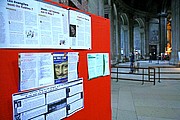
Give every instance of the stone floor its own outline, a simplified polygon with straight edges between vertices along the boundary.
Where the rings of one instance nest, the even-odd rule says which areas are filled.
[[[153,84],[149,82],[145,82],[144,86],[143,84],[142,86],[141,81],[135,81],[119,80],[117,83],[115,79],[111,79],[111,92],[112,120],[180,120],[180,80],[163,80],[159,83],[160,82],[156,82],[156,85],[153,85]],[[154,60],[153,63],[146,62],[142,61],[141,65],[150,65],[157,64]],[[158,65],[164,65],[165,63],[163,62]]]

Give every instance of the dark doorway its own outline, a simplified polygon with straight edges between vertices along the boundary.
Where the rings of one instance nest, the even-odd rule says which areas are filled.
[[[149,45],[149,53],[150,51],[149,55],[151,52],[152,58],[152,60],[156,60],[157,58],[157,45]]]

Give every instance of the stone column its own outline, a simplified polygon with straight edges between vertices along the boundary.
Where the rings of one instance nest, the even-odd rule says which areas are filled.
[[[116,61],[115,62],[116,56],[115,44],[116,44],[114,36],[115,32],[114,23],[115,25],[114,20],[115,16],[114,15],[114,10],[111,4],[111,0],[108,0],[108,4],[107,4],[103,7],[106,7],[104,9],[104,13],[106,18],[110,19],[111,23],[110,26],[111,24],[110,29],[111,29],[110,32],[111,32],[110,35],[110,40],[111,38],[110,43],[110,48],[111,60],[111,64],[114,64]]]
[[[172,10],[172,50],[170,63],[173,64],[179,64],[178,52],[180,52],[180,1],[178,0],[172,0],[171,8]]]
[[[142,55],[144,56],[145,52],[145,46],[146,48],[145,43],[145,33],[144,35],[145,31],[144,33],[144,28],[140,28],[140,42],[141,48],[140,46],[141,54]]]
[[[121,58],[121,27],[120,18],[118,16],[118,40],[119,44],[118,48],[119,54],[119,60],[123,60]]]
[[[149,54],[149,23],[150,22],[146,21],[145,30],[145,51],[144,55],[146,58]]]
[[[167,31],[166,27],[167,21],[166,17],[167,17],[165,13],[162,13],[160,16],[159,21],[159,25],[160,33],[159,31],[160,35],[160,51],[158,52],[163,53],[165,53],[166,43],[167,39],[167,35],[166,31]]]
[[[115,21],[114,26],[114,31],[115,35],[114,33],[115,45],[114,43],[115,47],[114,45],[115,51],[116,62],[119,62],[120,58],[119,56],[120,54],[119,48],[120,50],[119,37],[119,32],[118,27],[119,29],[118,19],[118,15],[117,11],[116,6],[117,5],[113,4],[114,16],[114,23]]]
[[[115,40],[114,33],[115,35],[114,21],[114,16],[112,10],[111,13],[109,17],[110,17],[111,25],[111,40],[110,45],[111,43],[111,62],[112,64],[115,63],[115,52],[116,54],[115,47]]]
[[[122,29],[121,34],[122,34],[121,37],[123,39],[121,39],[124,45],[123,47],[124,55],[124,56],[128,57],[130,50],[129,51],[129,46],[128,33],[128,26],[126,25],[121,25],[122,28],[121,31]]]
[[[134,33],[133,35],[134,30],[133,23],[134,23],[133,19],[130,18],[129,21],[129,42],[130,48],[130,52],[133,52],[134,50]]]

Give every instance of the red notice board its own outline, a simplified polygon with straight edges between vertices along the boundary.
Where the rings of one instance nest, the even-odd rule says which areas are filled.
[[[18,92],[18,82],[19,77],[18,68],[18,53],[27,52],[31,52],[35,53],[42,52],[79,52],[79,64],[78,69],[79,77],[82,77],[84,80],[84,108],[73,115],[67,118],[64,119],[67,120],[111,120],[111,93],[110,76],[99,77],[91,80],[88,80],[87,57],[87,53],[109,53],[110,55],[110,21],[107,19],[91,14],[90,13],[92,20],[92,49],[90,50],[68,50],[46,49],[0,49],[0,104],[0,119],[3,120],[12,120],[13,113],[12,106],[12,94]]]

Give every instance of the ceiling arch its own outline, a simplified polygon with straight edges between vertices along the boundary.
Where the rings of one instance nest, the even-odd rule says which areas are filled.
[[[143,20],[141,19],[143,18],[137,18],[136,17],[135,22],[136,20],[140,28],[144,28],[145,25]]]
[[[122,13],[120,17],[122,22],[122,25],[128,25],[129,24],[128,20],[129,22],[128,17],[126,13]]]
[[[171,0],[114,0],[114,1],[117,6],[118,11],[122,11],[127,12],[134,14],[135,14],[146,17],[159,17],[159,14],[162,13],[169,13],[167,12],[171,10]]]

